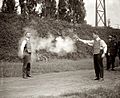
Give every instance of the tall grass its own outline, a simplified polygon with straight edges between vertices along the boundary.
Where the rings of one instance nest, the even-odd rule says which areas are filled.
[[[86,69],[92,69],[93,67],[92,59],[83,59],[75,61],[71,60],[63,59],[55,59],[51,60],[47,62],[42,61],[38,62],[33,62],[32,65],[31,72],[34,74],[44,73],[57,72],[72,71]],[[0,64],[0,77],[10,77],[21,76],[22,74],[22,63],[16,63],[4,62]]]
[[[70,71],[83,70],[94,69],[93,63],[93,59],[92,58],[89,58],[85,59],[76,60],[60,59],[52,59],[46,62],[45,61],[33,62],[31,66],[32,67],[31,70],[32,74],[48,73],[55,72],[61,72]],[[3,62],[1,63],[0,64],[0,77],[14,77],[18,76],[17,77],[22,75],[22,65],[23,67],[22,63],[18,62],[20,63],[10,62]],[[119,61],[117,58],[115,65],[118,66],[119,66]],[[103,60],[104,64],[104,67],[106,67],[106,59]]]

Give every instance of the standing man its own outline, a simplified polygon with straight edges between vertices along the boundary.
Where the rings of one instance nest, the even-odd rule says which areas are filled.
[[[115,63],[115,59],[117,55],[118,46],[116,40],[116,36],[111,36],[110,34],[109,39],[109,40],[107,44],[107,50],[108,48],[107,52],[107,56],[106,54],[107,60],[107,70],[111,69],[110,68],[111,63],[112,65],[112,69],[110,70],[114,71]]]
[[[119,66],[120,64],[120,39],[118,42],[118,52],[119,62]]]
[[[96,32],[94,33],[93,34],[93,40],[83,40],[77,37],[77,41],[78,40],[84,43],[85,44],[92,46],[93,46],[93,54],[94,62],[94,66],[96,77],[94,80],[98,80],[103,81],[104,79],[104,71],[103,62],[103,58],[105,55],[107,51],[107,46],[105,42],[101,39],[100,38],[97,34]]]
[[[28,33],[25,34],[25,38],[22,43],[20,49],[21,49],[21,53],[23,60],[23,78],[27,79],[25,78],[30,77],[31,77],[30,73],[31,65],[31,42],[30,41],[31,33],[26,32]]]
[[[45,0],[45,8],[46,6],[45,12],[45,16],[48,18],[50,18],[51,8],[51,0]]]

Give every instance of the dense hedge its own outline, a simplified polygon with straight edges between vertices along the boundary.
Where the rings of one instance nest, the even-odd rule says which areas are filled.
[[[24,32],[22,28],[27,26],[31,26],[35,28],[33,29],[36,29],[40,37],[45,37],[48,35],[48,31],[54,35],[55,36],[63,35],[63,32],[62,34],[63,29],[65,33],[64,35],[69,36],[71,37],[72,33],[67,30],[73,28],[74,30],[74,34],[78,34],[79,37],[85,39],[90,39],[92,38],[92,34],[96,29],[99,33],[100,37],[106,41],[107,41],[108,35],[110,34],[114,34],[120,37],[120,30],[116,29],[101,27],[96,28],[94,27],[89,26],[91,25],[79,24],[73,25],[69,23],[64,21],[56,20],[56,21],[52,19],[40,19],[39,17],[31,16],[30,20],[23,20],[25,19],[21,16],[17,16],[14,14],[4,14],[0,13],[0,61],[19,61],[18,54],[18,44],[20,39],[23,35]],[[47,53],[50,58],[61,58],[76,59],[86,57],[88,57],[92,55],[92,51],[91,47],[88,46],[81,43],[82,42],[77,42],[76,44],[77,50],[76,52],[67,54],[64,56],[59,56],[56,54]],[[35,22],[37,23],[34,23]]]

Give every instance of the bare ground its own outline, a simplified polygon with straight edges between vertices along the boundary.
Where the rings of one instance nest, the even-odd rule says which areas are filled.
[[[116,84],[120,83],[120,72],[118,68],[118,70],[113,72],[111,71],[105,71],[105,80],[102,82],[93,80],[95,75],[94,74],[94,70],[83,70],[75,71],[63,72],[57,73],[41,74],[33,75],[33,77],[28,79],[24,79],[20,77],[1,78],[0,79],[0,98],[36,98],[40,96],[58,96],[67,93],[82,92],[87,91],[91,89],[96,89],[99,87],[104,87],[108,89],[113,89]]]

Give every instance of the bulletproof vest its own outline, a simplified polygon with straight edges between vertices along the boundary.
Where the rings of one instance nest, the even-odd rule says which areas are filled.
[[[25,45],[24,50],[26,53],[31,53],[31,45],[30,40],[25,40],[27,41]]]
[[[96,41],[98,40],[94,40],[93,50],[93,54],[99,54],[100,52],[100,40]]]

